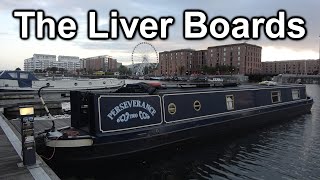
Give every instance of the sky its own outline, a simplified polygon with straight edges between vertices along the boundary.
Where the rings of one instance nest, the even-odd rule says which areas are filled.
[[[155,39],[147,42],[152,44],[158,52],[184,48],[201,49],[205,49],[209,46],[214,46],[235,43],[242,43],[246,41],[237,41],[231,38],[223,40],[217,40],[213,39],[209,36],[201,40],[185,40],[183,37],[183,11],[187,9],[199,9],[204,11],[208,14],[208,18],[211,19],[217,16],[224,16],[230,20],[237,16],[244,16],[248,18],[255,16],[263,16],[268,17],[277,15],[277,11],[281,9],[286,10],[288,17],[295,16],[303,17],[306,21],[306,26],[308,33],[306,37],[302,40],[297,41],[288,39],[272,41],[263,36],[258,40],[248,40],[247,43],[258,45],[262,47],[262,61],[292,60],[305,59],[316,59],[319,57],[320,11],[320,0],[263,0],[183,0],[159,0],[155,1],[147,0],[137,0],[133,1],[127,0],[108,1],[104,0],[53,0],[0,0],[0,68],[1,70],[12,69],[19,67],[23,68],[23,63],[24,59],[31,57],[35,54],[45,54],[77,56],[83,58],[100,55],[109,55],[115,58],[124,64],[131,64],[131,53],[136,45],[141,42],[145,41],[137,34],[133,40],[126,40],[120,30],[120,38],[116,40],[89,40],[87,37],[87,12],[91,9],[98,11],[98,26],[99,30],[109,30],[109,12],[113,9],[117,9],[121,16],[125,16],[129,20],[134,16],[143,17],[148,16],[152,16],[157,19],[162,16],[173,16],[175,19],[175,24],[169,27],[169,38],[166,40]],[[45,11],[45,14],[53,17],[57,20],[64,16],[70,16],[76,19],[79,27],[77,37],[72,40],[68,41],[60,39],[51,40],[47,38],[41,40],[37,40],[34,35],[34,21],[31,19],[31,37],[27,40],[22,40],[19,36],[19,20],[12,17],[12,11],[16,9],[41,9]]]

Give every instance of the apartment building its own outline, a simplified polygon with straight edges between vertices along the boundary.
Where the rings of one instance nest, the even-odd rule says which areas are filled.
[[[95,71],[114,72],[117,70],[117,60],[107,55],[103,55],[99,56],[95,56],[93,57],[84,58],[80,60],[80,68],[86,70],[87,72],[91,71]]]
[[[190,73],[194,67],[192,66],[195,61],[195,57],[196,51],[193,49],[181,49],[177,50],[160,52],[159,55],[159,71],[160,75],[184,75]]]
[[[250,44],[245,43],[241,43],[239,44],[234,44],[218,46],[208,47],[207,54],[208,54],[207,61],[207,66],[211,67],[215,67],[223,65],[231,66],[235,67],[235,72],[239,74],[258,74],[260,73],[262,68],[261,59],[261,55],[262,47]]]
[[[56,60],[56,55],[40,54],[33,54],[33,57],[29,58],[24,60],[24,70],[32,72],[37,69],[41,69],[41,70],[45,69],[49,67],[54,67]]]
[[[262,73],[265,74],[308,74],[310,75],[315,74],[319,74],[319,60],[287,60],[283,61],[274,61],[262,62]]]
[[[238,44],[232,44],[228,45],[216,46],[209,47],[205,50],[184,49],[169,51],[159,52],[159,68],[158,73],[162,75],[182,75],[187,74],[200,73],[202,68],[205,66],[211,67],[226,66],[232,66],[236,68],[234,73],[243,74],[260,74],[262,70],[261,57],[261,53],[262,49],[260,46],[244,43]]]
[[[29,58],[24,60],[24,70],[32,72],[36,70],[36,69],[41,70],[42,70],[53,67],[62,68],[68,71],[75,71],[75,70],[80,68],[80,64],[79,57],[73,56],[58,56],[58,62],[56,59],[56,55],[40,54],[34,54],[33,57]]]

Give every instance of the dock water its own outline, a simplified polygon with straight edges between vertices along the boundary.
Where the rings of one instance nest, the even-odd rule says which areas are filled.
[[[32,166],[24,167],[20,167],[22,162],[20,132],[15,128],[19,128],[15,124],[15,126],[0,113],[0,172],[0,179],[29,180],[29,179],[44,180],[51,179],[56,180],[60,179],[50,167],[42,160],[40,156],[37,155],[37,164]],[[18,121],[14,123],[17,124]]]

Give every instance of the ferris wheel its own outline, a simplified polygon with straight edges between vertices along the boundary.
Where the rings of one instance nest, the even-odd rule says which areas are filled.
[[[138,76],[147,74],[150,72],[145,72],[154,64],[158,64],[158,53],[153,45],[147,42],[141,42],[135,46],[132,52],[132,61],[133,71],[132,71],[134,75],[138,75]]]

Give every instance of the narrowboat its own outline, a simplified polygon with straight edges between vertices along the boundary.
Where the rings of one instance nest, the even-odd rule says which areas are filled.
[[[313,101],[306,93],[306,87],[302,85],[278,85],[274,86],[252,85],[245,85],[233,87],[215,87],[200,85],[179,86],[163,89],[158,89],[143,83],[124,86],[113,93],[101,93],[78,91],[71,91],[71,127],[55,130],[49,130],[44,137],[45,143],[45,152],[50,153],[54,152],[54,159],[71,160],[85,160],[119,156],[155,149],[172,144],[206,136],[229,133],[241,129],[261,127],[269,123],[285,120],[289,120],[293,117],[310,112]]]

